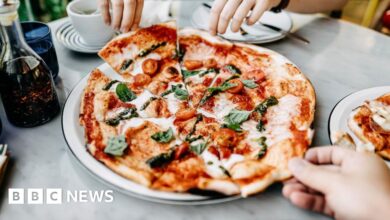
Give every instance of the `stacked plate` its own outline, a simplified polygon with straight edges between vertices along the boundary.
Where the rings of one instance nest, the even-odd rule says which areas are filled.
[[[58,28],[55,34],[57,39],[62,45],[71,50],[83,53],[96,53],[105,45],[94,45],[94,46],[86,44],[82,39],[79,34],[78,34],[69,20],[67,20]]]

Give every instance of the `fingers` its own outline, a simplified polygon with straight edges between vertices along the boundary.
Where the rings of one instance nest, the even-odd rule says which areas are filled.
[[[340,166],[344,160],[352,155],[353,151],[348,149],[338,147],[334,147],[330,146],[328,147],[320,147],[312,148],[307,151],[305,155],[305,159],[313,163],[320,164],[331,164],[335,165]]]
[[[111,23],[111,17],[109,11],[109,0],[99,0],[99,5],[102,15],[103,19],[105,23],[105,24],[110,25]]]
[[[124,6],[124,4],[123,0],[112,0],[113,16],[111,23],[111,25],[114,29],[118,30],[120,28],[123,12]]]
[[[228,0],[216,0],[214,3],[210,12],[210,18],[209,29],[211,34],[214,35],[217,33],[217,29],[219,20],[220,19],[220,15],[227,1]]]
[[[302,184],[297,182],[295,183],[287,183],[283,186],[282,193],[284,197],[289,198],[292,193],[295,192],[308,192],[308,188]]]
[[[231,26],[231,30],[234,32],[240,31],[239,30],[239,29],[243,21],[247,16],[249,12],[253,7],[255,3],[255,0],[244,0],[242,4],[239,7],[233,17]]]
[[[256,23],[264,13],[264,12],[268,10],[269,6],[269,1],[267,0],[258,0],[254,8],[253,9],[251,14],[247,20],[247,24],[250,25],[252,25]]]
[[[333,211],[329,208],[327,204],[324,196],[320,195],[316,195],[300,191],[295,191],[291,193],[289,197],[288,197],[291,202],[298,207],[305,209],[311,210],[316,212],[320,212],[330,216],[333,216]]]
[[[313,189],[323,193],[328,192],[330,188],[333,184],[331,183],[337,183],[340,177],[338,172],[334,171],[334,170],[314,165],[300,158],[294,158],[289,161],[289,170],[293,173],[294,177],[307,186]]]
[[[123,18],[121,24],[121,31],[124,32],[128,32],[131,28],[133,24],[134,20],[134,17],[137,5],[136,4],[136,0],[124,0],[124,7]]]
[[[136,3],[137,5],[134,17],[134,21],[132,29],[133,30],[139,29],[138,28],[141,20],[143,8],[144,2],[143,0],[136,0]]]
[[[223,9],[220,16],[218,23],[218,27],[217,29],[219,33],[223,34],[225,33],[230,21],[235,13],[237,9],[241,3],[242,0],[229,0]]]

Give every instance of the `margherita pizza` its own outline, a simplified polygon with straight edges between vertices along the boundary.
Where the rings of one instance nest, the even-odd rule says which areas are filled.
[[[199,30],[189,28],[181,30],[176,35],[176,28],[173,22],[159,24],[117,37],[107,44],[98,54],[123,77],[121,81],[110,79],[97,69],[90,74],[88,84],[84,91],[80,112],[80,123],[84,126],[88,150],[95,158],[117,173],[131,180],[156,190],[179,192],[187,192],[193,190],[210,190],[229,195],[239,194],[246,196],[258,193],[274,182],[285,180],[291,176],[286,164],[290,158],[303,156],[311,142],[312,134],[310,127],[314,117],[315,95],[312,85],[296,66],[275,52],[259,47],[229,42]]]

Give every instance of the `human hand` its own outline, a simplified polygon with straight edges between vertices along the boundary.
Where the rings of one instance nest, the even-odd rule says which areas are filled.
[[[100,8],[104,21],[107,25],[111,25],[114,29],[119,30],[122,32],[127,32],[138,28],[141,18],[143,6],[143,0],[99,0],[99,4]],[[112,14],[110,14],[110,3],[112,7]]]
[[[281,0],[216,0],[213,5],[210,14],[210,20],[209,25],[210,33],[214,35],[218,33],[223,34],[225,33],[231,19],[232,20],[231,29],[233,32],[237,32],[245,18],[248,25],[252,25],[256,23],[260,18],[264,12],[278,5]],[[248,18],[247,17],[250,11],[252,11]]]
[[[295,178],[286,182],[283,188],[283,195],[298,207],[323,213],[334,217],[337,219],[387,219],[390,215],[390,210],[388,207],[390,203],[390,171],[382,159],[373,153],[367,152],[363,152],[359,153],[348,149],[336,147],[317,147],[307,151],[304,159],[294,158],[289,161],[289,167]]]

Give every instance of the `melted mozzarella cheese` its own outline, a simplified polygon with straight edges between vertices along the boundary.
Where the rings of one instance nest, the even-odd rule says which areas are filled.
[[[373,112],[372,118],[376,124],[377,123],[383,130],[387,131],[390,131],[390,106],[384,105],[383,103],[375,101],[371,101],[370,103],[369,101],[369,107],[372,112]]]
[[[223,118],[230,113],[230,111],[236,108],[236,104],[235,104],[229,100],[228,99],[226,95],[227,94],[221,93],[218,98],[214,107],[213,108],[213,112],[218,121],[223,121]]]
[[[136,57],[139,52],[139,50],[137,46],[133,44],[131,44],[124,48],[122,49],[122,53],[119,53],[113,54],[111,58],[110,59],[111,62],[113,62],[113,66],[121,66],[122,64],[125,60],[134,59],[134,57]]]
[[[270,146],[276,143],[281,141],[292,137],[292,134],[290,130],[292,119],[300,114],[300,108],[301,99],[298,97],[289,94],[277,100],[279,101],[278,105],[269,108],[267,115],[267,120],[266,129],[265,133],[267,133],[267,145]]]
[[[203,159],[206,166],[206,172],[211,176],[215,178],[221,178],[226,177],[226,175],[221,167],[222,167],[227,170],[231,169],[232,166],[237,163],[244,160],[244,156],[237,154],[233,154],[227,159],[219,160],[218,157],[211,153],[207,150],[205,150],[201,155],[202,159]]]

